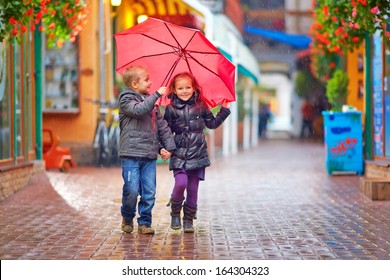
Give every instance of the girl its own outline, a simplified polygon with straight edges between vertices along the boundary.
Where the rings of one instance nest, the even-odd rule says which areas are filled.
[[[210,165],[204,131],[205,127],[210,129],[214,129],[220,126],[230,113],[227,102],[224,102],[218,114],[215,117],[201,98],[201,89],[195,78],[188,72],[180,73],[173,77],[169,86],[171,102],[166,108],[164,117],[167,121],[174,135],[175,143],[177,148],[173,153],[170,159],[169,169],[173,171],[175,182],[169,205],[171,206],[171,229],[181,229],[181,221],[180,214],[182,207],[184,212],[183,223],[184,232],[194,232],[193,221],[196,217],[199,181],[205,179],[205,167]],[[185,190],[187,196],[183,205]]]

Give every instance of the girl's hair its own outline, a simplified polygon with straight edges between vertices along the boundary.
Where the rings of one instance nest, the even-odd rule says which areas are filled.
[[[134,81],[138,82],[142,73],[148,72],[148,71],[145,67],[141,66],[131,66],[126,68],[123,74],[123,83],[124,83],[126,87],[131,87],[131,83]]]
[[[190,78],[191,80],[192,86],[194,89],[195,93],[196,101],[199,101],[200,99],[201,92],[201,88],[198,82],[194,76],[191,73],[187,72],[183,72],[176,74],[171,80],[171,81],[169,85],[169,89],[170,95],[169,93],[168,98],[173,98],[174,93],[175,89],[176,80],[182,78]]]

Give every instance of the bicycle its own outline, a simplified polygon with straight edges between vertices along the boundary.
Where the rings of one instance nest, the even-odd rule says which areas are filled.
[[[96,127],[94,137],[93,145],[95,162],[100,167],[104,166],[119,165],[120,162],[118,154],[119,150],[119,138],[120,134],[119,119],[119,110],[117,107],[117,105],[111,102],[103,102],[99,100],[95,99],[86,99],[86,101],[101,105],[100,106],[99,111],[99,116]],[[109,127],[106,122],[106,117],[110,110],[111,112],[111,119]]]

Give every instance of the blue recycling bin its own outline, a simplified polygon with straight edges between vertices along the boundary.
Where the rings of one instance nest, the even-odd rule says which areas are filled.
[[[358,175],[363,174],[363,148],[362,117],[362,113],[357,111],[347,112],[334,112],[324,111],[322,113],[324,120],[324,139],[326,150],[325,162],[326,164],[326,169],[329,175],[346,174],[350,174],[354,173]]]

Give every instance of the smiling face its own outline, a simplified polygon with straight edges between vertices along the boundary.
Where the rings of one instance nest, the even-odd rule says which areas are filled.
[[[194,87],[193,87],[191,78],[187,76],[183,76],[185,77],[178,77],[175,81],[174,93],[178,96],[179,99],[183,101],[187,101],[191,98],[194,93]]]

